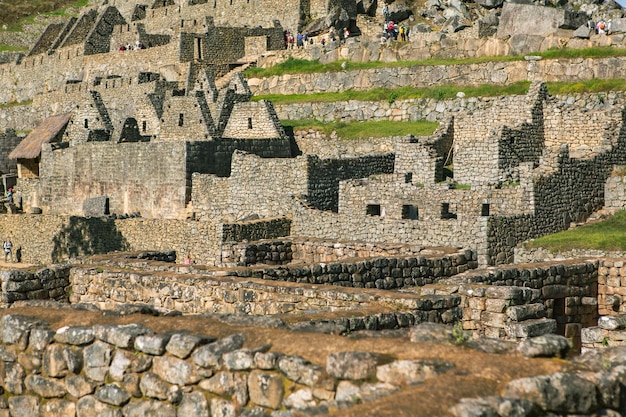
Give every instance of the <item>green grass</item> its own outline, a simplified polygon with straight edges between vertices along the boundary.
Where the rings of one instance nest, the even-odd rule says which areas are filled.
[[[315,103],[355,100],[360,101],[385,101],[392,103],[398,100],[417,99],[450,99],[456,97],[457,92],[464,92],[466,97],[480,97],[510,95],[525,95],[528,91],[530,82],[516,82],[507,86],[487,84],[473,87],[469,86],[445,85],[427,88],[404,87],[393,89],[378,88],[362,91],[351,90],[340,92],[284,95],[276,94],[253,96],[252,101],[269,100],[274,104]],[[574,83],[569,82],[550,82],[546,84],[550,94],[557,95],[579,93],[598,93],[612,91],[626,91],[626,79],[592,79]]]
[[[417,99],[447,99],[456,97],[457,93],[461,91],[468,97],[511,95],[515,94],[522,95],[527,93],[531,82],[518,82],[506,86],[486,84],[474,87],[467,86],[445,85],[429,88],[417,88],[408,86],[394,89],[377,88],[364,91],[351,90],[340,92],[285,95],[275,94],[254,96],[252,100],[269,100],[276,104],[287,104],[305,102],[331,102],[352,100],[365,101],[387,101],[393,104],[396,100]]]
[[[13,46],[12,45],[8,45],[0,44],[0,52],[11,51],[22,52],[27,51],[27,49]]]
[[[31,100],[27,100],[29,101],[17,102],[12,102],[4,103],[0,104],[0,109],[11,108],[11,107],[22,106],[29,106],[31,105],[33,101]]]
[[[535,239],[525,243],[524,246],[528,248],[535,248],[540,247],[545,248],[553,252],[560,252],[575,249],[596,249],[606,251],[626,251],[626,211],[619,211],[615,215],[604,221],[583,226]]]
[[[459,59],[451,58],[444,59],[434,58],[423,60],[388,62],[375,61],[371,62],[361,62],[337,61],[326,64],[322,64],[317,61],[290,58],[286,61],[268,68],[250,68],[243,72],[247,78],[260,77],[266,77],[285,74],[335,72],[344,70],[368,69],[386,67],[400,67],[446,65],[457,65],[488,62],[506,62],[523,60],[525,56],[492,56],[490,57],[460,58]],[[581,49],[554,48],[547,51],[528,54],[539,56],[546,59],[601,57],[626,56],[626,48],[600,47]]]
[[[67,8],[72,7],[76,8],[88,5],[88,0],[13,0],[3,2],[0,8],[0,29],[14,32],[21,31],[24,24],[30,24],[35,23],[35,16],[42,14],[57,16],[68,16],[67,12]]]
[[[377,121],[357,122],[338,122],[324,123],[317,120],[286,120],[281,123],[286,127],[291,127],[295,130],[300,129],[314,129],[330,135],[334,130],[340,138],[349,140],[361,138],[375,138],[392,136],[403,136],[411,134],[417,136],[431,135],[435,131],[438,126],[437,122],[420,121],[410,122]]]

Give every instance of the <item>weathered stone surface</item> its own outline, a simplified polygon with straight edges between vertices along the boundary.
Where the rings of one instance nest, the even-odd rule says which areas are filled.
[[[76,407],[76,413],[77,417],[122,417],[122,412],[118,409],[98,401],[95,397],[90,395],[91,396],[86,396],[78,400]]]
[[[28,389],[40,396],[44,398],[59,398],[65,396],[66,393],[65,384],[61,381],[55,379],[47,378],[37,375],[30,375],[25,378],[25,384]]]
[[[254,353],[248,350],[235,350],[237,351],[228,352],[224,354],[222,358],[224,365],[226,369],[235,371],[240,370],[248,370],[254,368]]]
[[[452,326],[436,323],[424,322],[412,327],[410,331],[410,340],[413,342],[439,342],[450,341],[452,338]]]
[[[557,357],[564,358],[571,347],[569,340],[562,336],[549,334],[528,339],[519,344],[518,350],[524,357]]]
[[[249,399],[248,393],[247,380],[244,374],[229,372],[221,372],[208,379],[203,380],[198,384],[201,389],[220,395],[227,395],[235,398],[237,404],[243,406],[247,404]]]
[[[557,325],[556,320],[552,319],[542,318],[543,319],[527,320],[521,323],[507,323],[505,326],[505,330],[509,337],[520,338],[525,338],[539,336],[544,334],[555,333]]]
[[[182,398],[182,393],[179,387],[175,385],[171,385],[159,378],[156,374],[148,372],[142,376],[139,385],[142,393],[146,396],[162,400],[166,400],[174,404],[179,402]]]
[[[289,408],[298,409],[305,409],[311,407],[315,407],[317,404],[313,396],[312,390],[308,388],[298,390],[286,397],[284,401],[284,405]]]
[[[133,323],[131,324],[116,326],[94,326],[95,337],[104,342],[109,343],[118,347],[129,349],[132,349],[135,338],[138,336],[151,333],[150,329],[142,325]]]
[[[368,383],[357,385],[349,381],[340,381],[337,386],[335,399],[339,402],[345,402],[352,404],[356,401],[369,401],[384,397],[398,390],[398,386],[387,383]]]
[[[511,398],[495,397],[486,397],[484,398],[464,398],[457,404],[450,408],[451,413],[456,417],[484,416],[483,417],[491,416],[495,417],[536,416],[544,414],[538,405],[528,400]]]
[[[31,329],[36,328],[46,329],[47,324],[40,320],[28,317],[17,315],[12,315],[8,314],[0,318],[0,325],[2,341],[4,344],[11,345],[19,345],[22,350],[25,350],[28,344],[28,337]],[[2,271],[0,275],[5,275],[8,271]]]
[[[110,365],[109,370],[109,374],[113,380],[117,381],[121,381],[126,373],[131,367],[131,353],[123,350],[116,350]]]
[[[74,374],[77,374],[81,372],[83,365],[83,351],[79,347],[73,346],[64,346],[62,353],[63,357],[69,371]]]
[[[276,409],[280,408],[284,394],[284,386],[281,378],[279,375],[262,372],[254,369],[249,375],[248,380],[248,387],[250,398],[252,402],[261,406]]]
[[[53,377],[58,377],[66,375],[68,370],[67,362],[63,353],[64,347],[58,344],[54,344],[47,347],[43,355],[43,370],[46,375]]]
[[[409,384],[422,382],[427,379],[434,377],[451,369],[453,365],[447,362],[399,360],[386,365],[377,366],[376,377],[380,381],[392,384]]]
[[[11,416],[39,416],[39,406],[40,402],[39,398],[34,396],[28,395],[21,395],[19,396],[10,397],[8,401]]]
[[[187,358],[196,347],[213,342],[217,339],[209,336],[202,336],[183,333],[173,333],[166,347],[166,351],[173,355],[183,359]]]
[[[517,306],[510,306],[506,311],[507,316],[513,321],[520,322],[529,319],[537,319],[545,317],[546,313],[545,305],[541,303],[530,304]]]
[[[176,408],[169,404],[165,404],[159,401],[153,400],[146,400],[142,401],[132,402],[123,407],[122,410],[124,417],[143,417],[147,416],[164,417],[177,417]]]
[[[276,369],[278,361],[282,355],[276,352],[257,352],[254,357],[255,364],[256,368],[267,370]]]
[[[117,385],[113,384],[107,384],[96,389],[94,396],[98,400],[104,403],[116,406],[120,406],[126,404],[130,399],[130,395],[122,388]]]
[[[332,384],[323,368],[319,365],[313,364],[298,356],[282,356],[278,362],[278,368],[286,377],[295,382],[303,384],[312,387],[332,385]]]
[[[618,314],[620,315],[602,316],[598,318],[598,325],[601,329],[612,330],[618,330],[626,328],[626,314]]]
[[[40,411],[41,417],[76,417],[76,404],[72,401],[61,399],[52,399],[40,405]]]
[[[59,343],[63,343],[73,345],[84,345],[92,342],[95,337],[94,332],[92,327],[85,327],[81,326],[69,327],[66,326],[58,329],[54,336],[54,340]]]
[[[65,383],[67,392],[74,397],[81,398],[94,392],[95,386],[88,379],[81,375],[76,376],[70,376],[65,379]]]
[[[86,375],[91,379],[95,381],[103,381],[108,371],[108,368],[111,360],[112,350],[111,346],[108,344],[97,340],[91,345],[85,348],[83,352],[84,360],[84,370]]]
[[[215,342],[199,347],[192,355],[193,362],[200,366],[206,368],[213,367],[217,367],[221,365],[221,360],[224,353],[230,352],[241,348],[245,340],[245,334],[238,333],[219,340]]]
[[[161,355],[165,352],[165,348],[170,339],[171,335],[167,334],[159,334],[157,335],[141,335],[136,337],[134,344],[135,349],[142,352],[153,355]]]
[[[165,356],[161,357],[155,357],[153,361],[152,372],[168,383],[175,384],[183,386],[193,384],[201,379],[197,365],[181,359]]]
[[[52,330],[46,329],[37,329],[31,329],[29,340],[29,348],[37,352],[43,351],[53,339],[54,335],[57,333]]]
[[[574,374],[558,373],[553,375],[525,378],[514,380],[507,384],[505,391],[505,397],[522,398],[539,404],[544,410],[558,413],[579,414],[589,414],[597,408],[596,391],[594,384]]]
[[[205,417],[209,415],[209,403],[203,393],[197,392],[193,392],[188,394],[183,394],[183,396],[179,406],[178,407],[178,416],[195,417]]]
[[[211,417],[236,417],[236,410],[233,404],[228,401],[221,399],[217,398],[213,398],[210,403]]]
[[[17,363],[9,362],[5,364],[3,377],[4,383],[4,387],[8,392],[19,395],[23,393],[24,389],[24,379],[26,375],[23,367]]]
[[[337,352],[329,354],[327,359],[326,370],[329,375],[338,379],[347,379],[358,380],[371,378],[376,375],[376,368],[383,360],[383,356],[368,352]]]

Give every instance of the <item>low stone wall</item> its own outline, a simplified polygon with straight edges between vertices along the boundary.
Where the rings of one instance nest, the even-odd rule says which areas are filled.
[[[440,281],[439,285],[448,285],[445,294],[458,294],[462,296],[463,320],[464,328],[489,337],[513,339],[526,338],[548,333],[558,333],[572,339],[574,346],[580,346],[580,332],[582,327],[596,326],[598,316],[598,284],[600,277],[598,262],[570,261],[503,267],[493,270],[482,269],[469,271],[456,277]]]
[[[291,220],[287,218],[276,218],[272,219],[256,219],[247,221],[243,221],[235,223],[225,224],[222,227],[222,239],[224,243],[249,241],[254,241],[264,239],[269,239],[286,236],[290,235],[290,230]]]
[[[56,265],[49,268],[41,269],[35,272],[16,270],[7,270],[0,272],[0,278],[2,285],[2,290],[0,293],[0,308],[5,308],[17,301],[24,300],[45,300],[68,301],[69,295],[68,291],[69,285],[70,265]]]
[[[366,308],[384,310],[393,322],[391,328],[402,327],[425,321],[451,323],[460,317],[458,306],[461,298],[456,295],[433,295],[401,294],[349,289],[336,289],[284,282],[277,284],[250,278],[244,280],[231,277],[211,277],[196,275],[174,275],[170,273],[157,271],[147,272],[107,269],[79,266],[73,268],[69,278],[72,289],[70,303],[91,303],[104,310],[110,310],[121,304],[143,304],[189,314],[217,313],[224,314],[244,314],[259,315],[331,311],[354,311],[354,330],[361,326],[355,319],[368,314],[358,312]],[[389,327],[384,321],[376,319],[385,328]]]
[[[265,280],[317,284],[327,284],[345,287],[389,289],[400,288],[407,286],[420,286],[435,283],[447,277],[453,276],[477,267],[475,255],[471,250],[465,250],[458,253],[431,258],[422,255],[405,257],[386,257],[366,259],[345,259],[341,261],[328,263],[317,263],[305,265],[287,265],[268,268],[246,268],[234,269],[229,272],[236,276],[257,278]]]
[[[289,239],[271,240],[230,245],[223,244],[222,259],[222,266],[248,266],[257,264],[278,265],[287,264],[291,262],[318,263],[334,262],[352,258],[393,257],[400,256],[405,257],[418,256],[423,248],[414,245],[402,244],[383,244],[363,242],[343,242],[327,241],[319,239],[310,239],[288,238]],[[428,248],[425,253],[433,254],[446,252]]]
[[[23,316],[7,315],[0,318],[2,384],[4,396],[0,397],[0,411],[1,415],[30,416],[44,415],[75,416],[122,416],[233,416],[237,415],[260,416],[279,409],[294,410],[301,408],[327,410],[331,407],[349,408],[359,391],[357,384],[375,378],[379,381],[370,388],[386,390],[377,392],[383,396],[399,389],[400,384],[421,381],[447,371],[453,365],[443,362],[409,361],[410,365],[365,352],[339,352],[330,354],[323,365],[312,363],[301,357],[270,351],[268,345],[243,347],[247,340],[243,333],[237,333],[218,339],[212,336],[192,334],[183,331],[159,334],[139,324],[115,326],[69,327],[53,330],[43,321]]]

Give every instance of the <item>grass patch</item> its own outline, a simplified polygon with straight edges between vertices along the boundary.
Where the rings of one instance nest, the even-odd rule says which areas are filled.
[[[467,184],[454,184],[454,189],[459,190],[469,190],[471,189],[471,185]]]
[[[67,16],[66,11],[68,7],[80,7],[88,5],[88,0],[13,0],[2,3],[0,15],[0,26],[3,30],[16,32],[22,30],[22,24],[35,23],[35,16],[41,14]]]
[[[545,248],[553,252],[560,252],[575,249],[596,249],[606,251],[626,251],[626,211],[620,211],[605,221],[582,226],[576,228],[535,239],[525,243],[524,246],[528,248],[536,248],[540,247]]]
[[[9,45],[0,44],[0,52],[4,52],[8,51],[15,52],[22,52],[27,51],[27,49]]]
[[[286,120],[282,122],[283,126],[295,129],[311,129],[320,131],[326,134],[331,134],[334,130],[340,138],[349,140],[361,138],[376,138],[392,136],[403,136],[411,134],[417,136],[423,136],[432,134],[440,124],[436,122],[421,121],[407,122],[377,121],[355,122],[346,123],[344,122],[338,122],[324,123],[317,120]]]
[[[28,106],[32,104],[33,100],[29,100],[27,101],[19,102],[15,102],[1,103],[0,105],[0,109],[2,109],[20,106]]]
[[[341,92],[283,95],[277,94],[253,96],[252,100],[269,100],[276,104],[288,104],[306,102],[332,102],[353,100],[364,101],[386,101],[392,103],[398,100],[417,99],[448,99],[456,97],[457,93],[461,91],[468,97],[477,97],[507,95],[522,95],[527,93],[531,82],[518,82],[506,86],[487,84],[473,87],[469,86],[445,85],[429,88],[403,87],[392,89],[379,88],[363,91],[350,90]]]
[[[336,61],[326,64],[322,64],[317,61],[290,58],[283,62],[268,68],[249,68],[244,71],[244,75],[249,78],[258,77],[260,78],[286,74],[334,72],[345,70],[367,69],[387,67],[400,67],[446,65],[462,65],[487,62],[507,62],[523,60],[525,56],[499,56],[464,58],[433,58],[424,60],[414,61],[380,62],[382,61],[364,62]],[[626,56],[626,49],[607,47],[595,47],[582,49],[553,48],[547,51],[535,53],[529,55],[540,56],[544,59],[559,59]]]
[[[417,99],[436,99],[440,100],[455,98],[458,92],[463,92],[466,97],[479,97],[513,95],[526,95],[531,82],[516,82],[507,86],[487,84],[476,86],[445,85],[428,88],[403,87],[394,89],[377,88],[364,91],[351,90],[340,92],[284,95],[274,94],[253,96],[252,101],[269,100],[276,104],[313,103],[345,101],[353,100],[362,101],[386,101],[392,103],[398,100]],[[598,93],[612,91],[626,91],[626,79],[592,79],[574,83],[562,82],[547,82],[548,92],[552,95],[557,95],[581,93]]]

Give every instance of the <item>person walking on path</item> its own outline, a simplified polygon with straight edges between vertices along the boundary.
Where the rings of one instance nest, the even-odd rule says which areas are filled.
[[[10,258],[10,262],[13,263],[14,261],[12,252],[12,248],[13,246],[10,238],[8,238],[4,241],[3,245],[5,257],[4,255],[4,261],[6,264],[8,256]]]

